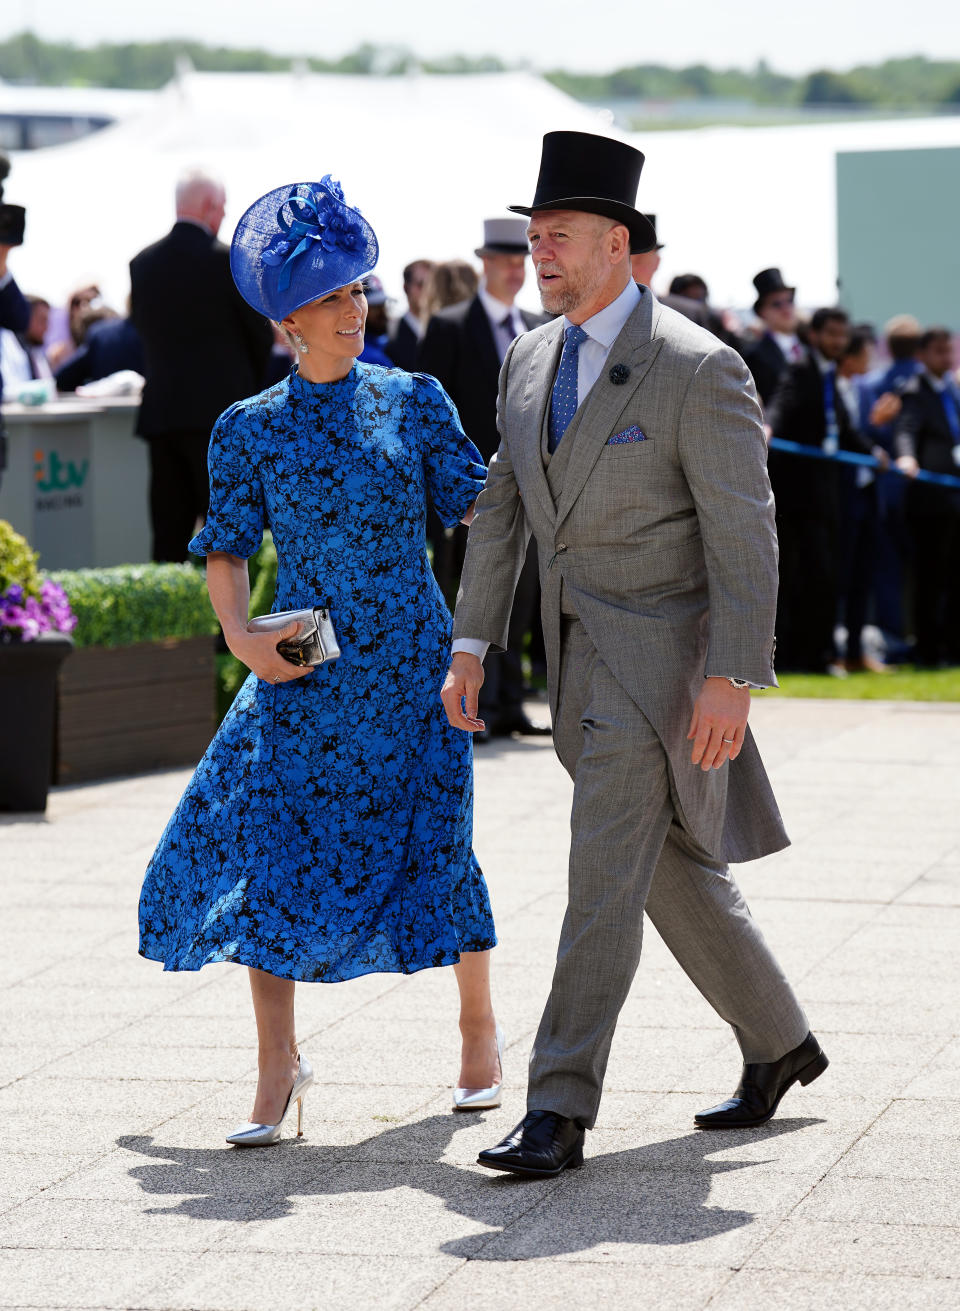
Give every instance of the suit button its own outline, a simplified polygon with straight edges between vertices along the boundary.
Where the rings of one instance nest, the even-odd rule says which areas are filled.
[[[558,554],[564,552],[568,549],[566,543],[561,542],[556,544],[556,550]]]

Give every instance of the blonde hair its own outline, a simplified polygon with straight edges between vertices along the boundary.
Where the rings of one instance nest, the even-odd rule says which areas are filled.
[[[430,273],[424,293],[422,318],[425,323],[439,310],[472,297],[476,292],[479,282],[478,272],[467,261],[458,259],[437,263]]]

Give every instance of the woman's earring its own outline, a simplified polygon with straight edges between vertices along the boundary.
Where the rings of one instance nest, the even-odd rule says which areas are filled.
[[[309,353],[309,347],[304,339],[302,334],[299,330],[295,330],[294,335],[297,349],[300,354],[304,354]]]

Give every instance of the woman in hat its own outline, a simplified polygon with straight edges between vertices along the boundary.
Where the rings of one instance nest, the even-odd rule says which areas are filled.
[[[453,963],[461,1000],[462,1065],[453,1105],[468,1109],[499,1105],[501,1036],[492,1015],[488,955],[496,941],[485,882],[472,852],[472,760],[468,735],[449,728],[439,697],[449,644],[451,618],[431,573],[423,535],[427,492],[447,525],[469,519],[486,472],[443,389],[430,377],[361,363],[366,305],[360,280],[378,261],[376,234],[328,175],[322,182],[284,187],[259,199],[240,221],[231,246],[231,272],[244,299],[292,335],[299,363],[285,380],[226,411],[215,424],[209,449],[210,515],[189,549],[207,557],[208,588],[228,645],[251,671],[169,822],[147,871],[140,904],[141,954],[179,971],[227,960],[248,966],[259,1040],[259,1081],[251,1119],[228,1136],[229,1142],[254,1147],[277,1141],[286,1112],[301,1103],[314,1075],[297,1044],[294,1023],[294,981],[334,982],[373,972],[407,972]],[[259,547],[265,526],[271,529],[279,558],[275,610],[328,606],[341,650],[339,658],[308,670],[287,662],[277,650],[278,633],[248,632],[248,559]]]

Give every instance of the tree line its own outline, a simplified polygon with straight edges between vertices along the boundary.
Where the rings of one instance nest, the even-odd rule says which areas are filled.
[[[602,74],[584,74],[562,70],[546,72],[549,81],[577,99],[603,102],[626,99],[671,101],[712,99],[737,100],[769,106],[878,105],[902,108],[960,104],[960,61],[932,61],[920,55],[858,66],[843,73],[821,68],[798,78],[774,71],[762,60],[752,70],[714,69],[702,64],[673,69],[659,64],[633,65]],[[402,75],[417,68],[433,73],[507,72],[508,66],[497,55],[454,55],[441,59],[420,59],[404,48],[367,43],[334,60],[308,56],[282,56],[259,50],[237,49],[185,40],[107,44],[84,48],[71,43],[45,41],[26,31],[0,42],[0,80],[15,84],[156,89],[170,81],[184,56],[199,71],[230,72],[286,71],[294,63],[320,73]]]

